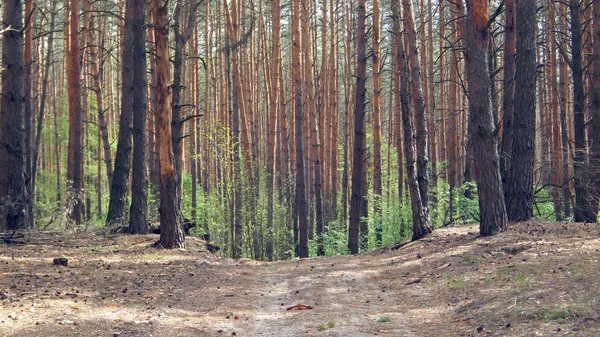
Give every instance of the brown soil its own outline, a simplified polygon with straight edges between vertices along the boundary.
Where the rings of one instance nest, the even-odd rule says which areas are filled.
[[[120,336],[135,337],[158,336],[518,336],[600,336],[600,227],[596,224],[579,224],[532,221],[512,225],[508,231],[491,238],[479,238],[476,225],[441,229],[422,241],[389,247],[357,256],[339,256],[268,263],[220,258],[205,251],[203,241],[188,236],[186,250],[167,251],[151,247],[157,236],[97,236],[89,234],[72,235],[31,232],[21,239],[26,244],[0,245],[0,336]],[[68,266],[53,265],[53,258],[68,257]],[[312,306],[305,310],[285,310],[297,304]]]

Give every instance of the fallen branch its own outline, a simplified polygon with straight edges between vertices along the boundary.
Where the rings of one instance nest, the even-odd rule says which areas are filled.
[[[296,304],[296,305],[286,308],[287,311],[294,310],[307,310],[312,309],[312,306],[310,306],[302,304]]]

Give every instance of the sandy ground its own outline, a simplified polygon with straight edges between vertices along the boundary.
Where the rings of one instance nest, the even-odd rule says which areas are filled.
[[[187,250],[167,251],[151,247],[157,236],[101,236],[89,234],[72,235],[30,232],[20,239],[24,244],[0,244],[0,336],[122,336],[135,337],[166,336],[481,336],[600,336],[600,226],[596,224],[579,224],[534,221],[512,225],[508,231],[491,238],[479,238],[476,225],[441,229],[422,241],[407,244],[397,249],[390,247],[355,256],[338,256],[275,262],[224,259],[205,251],[204,242],[189,236]],[[53,265],[53,258],[68,257],[68,267]],[[299,304],[313,308],[286,310]]]

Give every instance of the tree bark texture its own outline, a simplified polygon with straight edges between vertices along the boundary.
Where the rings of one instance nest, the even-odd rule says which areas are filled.
[[[323,187],[326,177],[325,171],[327,167],[327,160],[325,160],[324,153],[326,146],[324,131],[327,129],[326,126],[325,118],[328,113],[326,109],[327,105],[327,96],[323,94],[328,90],[327,63],[327,43],[326,38],[327,34],[326,25],[327,9],[326,4],[327,0],[323,0],[323,3],[321,44],[322,50],[321,76],[320,85],[318,92],[318,107],[314,107],[313,120],[311,125],[312,133],[312,149],[313,175],[314,179],[313,184],[313,188],[315,212],[315,224],[317,248],[317,255],[321,256],[325,254],[323,242],[323,234],[326,221],[325,210],[326,188]]]
[[[487,28],[489,16],[489,2],[485,0],[468,0],[467,9],[466,41],[467,45],[466,54],[466,61],[467,79],[469,94],[469,110],[471,122],[471,135],[473,143],[474,169],[478,190],[480,217],[480,235],[492,235],[501,231],[506,227],[507,219],[499,167],[499,157],[491,107],[491,83],[488,70],[487,62],[489,35]]]
[[[374,202],[374,224],[377,244],[380,245],[382,240],[382,171],[381,167],[382,163],[381,150],[381,125],[382,85],[381,60],[382,62],[381,45],[380,10],[378,0],[374,0],[373,3],[373,107],[372,111],[373,125],[373,180]]]
[[[174,14],[173,23],[175,43],[173,62],[172,100],[171,104],[172,114],[172,133],[173,150],[175,158],[175,166],[178,184],[181,186],[182,180],[183,131],[181,103],[182,99],[182,79],[184,64],[184,54],[185,44],[188,42],[195,27],[197,5],[190,0],[178,0]],[[188,17],[183,17],[184,11],[187,11]],[[181,24],[185,21],[185,25]]]
[[[243,100],[240,96],[243,97],[238,58],[239,50],[238,42],[237,7],[236,2],[232,0],[231,9],[231,13],[228,7],[227,0],[224,0],[224,9],[226,12],[228,45],[226,54],[230,60],[231,76],[231,81],[233,85],[231,89],[231,98],[232,108],[231,113],[233,161],[234,197],[233,222],[233,257],[238,258],[242,256],[243,240],[243,228],[242,209],[243,203],[242,186],[241,159],[243,155],[240,148],[240,142],[242,142],[242,125],[241,117],[243,113],[241,107]]]
[[[598,204],[600,197],[600,2],[596,0],[593,4],[593,37],[592,48],[593,52],[592,67],[592,74],[591,103],[589,109],[589,116],[591,119],[591,125],[592,129],[590,133],[592,138],[590,152],[590,165],[594,171],[592,172],[594,192],[592,197],[594,214],[597,214]]]
[[[402,0],[403,4],[404,25],[404,29],[406,36],[405,42],[410,71],[410,78],[411,96],[414,108],[416,139],[416,154],[417,176],[422,205],[425,213],[429,214],[428,208],[429,202],[429,179],[428,166],[429,162],[428,149],[427,122],[427,115],[423,93],[423,85],[422,72],[419,63],[419,57],[417,45],[417,35],[416,31],[413,11],[412,0]]]
[[[509,177],[505,197],[508,221],[524,221],[533,217],[533,203],[534,193],[533,188],[535,147],[536,95],[536,72],[537,68],[536,53],[536,20],[531,19],[536,16],[537,7],[535,1],[517,1],[516,27],[517,31],[516,50],[515,104],[514,108],[513,143],[510,150],[511,155]]]
[[[153,0],[155,19],[156,66],[157,84],[157,113],[160,174],[160,230],[161,230],[159,243],[162,247],[170,249],[175,248],[185,248],[184,236],[181,227],[183,219],[178,195],[179,189],[175,167],[175,160],[173,152],[170,105],[169,100],[169,71],[170,67],[168,41],[169,29],[168,11],[167,4],[160,0]]]
[[[500,146],[500,168],[505,197],[507,199],[506,193],[509,191],[508,184],[512,161],[513,127],[513,123],[515,107],[514,103],[515,87],[515,65],[516,43],[516,34],[515,30],[516,24],[516,0],[505,0],[505,40],[504,45],[505,45],[503,61],[504,67],[503,90],[502,140]]]
[[[25,168],[29,198],[27,200],[27,214],[29,217],[27,224],[32,229],[35,224],[34,212],[33,211],[35,199],[35,190],[32,163],[33,145],[32,141],[34,136],[33,129],[33,103],[32,72],[34,64],[33,55],[33,42],[35,15],[33,4],[33,0],[25,0],[25,18],[28,24],[24,28],[24,58],[23,60],[25,73],[24,74],[24,103],[23,108],[25,133],[24,148],[26,160],[26,168]]]
[[[108,226],[125,224],[125,212],[127,205],[127,197],[129,189],[129,178],[131,167],[131,163],[133,123],[134,79],[134,52],[133,48],[134,44],[134,24],[133,20],[124,20],[121,71],[122,80],[121,111],[119,122],[118,142],[116,151],[112,181],[110,188],[109,206],[108,210],[106,223]],[[128,0],[125,10],[125,16],[129,18],[133,18],[135,14],[132,4]]]
[[[574,175],[573,179],[575,192],[574,220],[577,222],[596,222],[596,215],[592,210],[590,199],[590,183],[587,157],[585,108],[585,98],[582,63],[582,49],[581,14],[580,0],[569,0],[571,31],[571,67],[573,79],[573,110],[575,141],[574,166]]]
[[[79,0],[71,0],[70,4],[69,43],[69,50],[67,55],[66,66],[68,77],[69,121],[68,163],[67,170],[68,189],[67,206],[69,218],[74,224],[80,224],[83,220],[84,211],[83,192],[83,167],[84,163],[83,150],[83,113],[81,101],[81,69],[79,43],[79,15]]]
[[[363,195],[362,184],[364,166],[365,138],[365,110],[366,88],[366,65],[367,61],[366,48],[367,43],[366,20],[366,0],[359,0],[357,4],[357,19],[356,28],[357,46],[356,81],[354,113],[354,136],[353,151],[352,172],[350,218],[348,241],[348,247],[351,254],[357,254],[359,250],[359,230],[361,218],[361,206],[365,195]]]
[[[293,8],[292,21],[293,25],[292,32],[293,36],[292,47],[292,67],[294,74],[294,100],[295,122],[296,166],[296,182],[295,197],[296,209],[298,216],[298,247],[297,252],[300,258],[309,257],[308,242],[308,226],[306,189],[304,161],[303,136],[303,98],[301,70],[302,72],[301,55],[300,10],[300,0],[293,0]]]
[[[102,30],[102,24],[99,23],[98,26],[90,30],[90,39],[94,44],[91,48],[91,56],[90,58],[93,83],[93,90],[96,96],[96,103],[98,114],[98,121],[102,143],[103,152],[103,156],[107,172],[108,181],[110,186],[112,181],[113,169],[112,157],[108,132],[107,119],[105,108],[103,90],[103,66],[104,62],[102,57],[104,52],[105,42],[105,35],[101,35],[96,42],[96,30]]]
[[[268,125],[267,126],[267,176],[267,210],[266,241],[265,254],[268,260],[272,261],[274,257],[274,230],[273,218],[275,210],[274,193],[275,181],[276,183],[275,174],[276,170],[275,166],[276,160],[281,158],[281,156],[277,156],[276,145],[277,122],[280,111],[280,100],[284,98],[279,96],[279,82],[281,62],[281,46],[280,39],[281,23],[280,0],[273,0],[271,4],[272,15],[271,20],[272,25],[271,38],[272,43],[271,48],[270,93]]]
[[[132,22],[132,32],[133,36],[132,45],[132,89],[131,93],[133,96],[132,106],[133,122],[133,149],[132,196],[128,232],[134,234],[146,234],[149,228],[148,223],[148,189],[147,146],[147,110],[146,91],[147,87],[146,64],[146,53],[145,0],[128,0],[126,6],[131,6],[133,17],[129,18]]]
[[[433,231],[433,226],[429,218],[428,209],[423,207],[416,170],[415,148],[413,131],[412,112],[410,105],[410,85],[409,83],[410,73],[408,61],[404,45],[400,20],[400,0],[392,0],[393,33],[399,37],[397,45],[397,62],[400,75],[400,100],[402,115],[403,144],[405,160],[407,181],[408,185],[411,202],[413,229],[412,240],[418,240],[424,237]]]
[[[25,176],[26,163],[25,158],[25,139],[23,102],[24,96],[23,32],[22,14],[23,9],[21,0],[4,0],[2,55],[2,95],[0,109],[0,166],[4,170],[0,177],[0,230],[14,230],[28,227],[27,204],[28,197]]]
[[[573,148],[571,142],[573,138],[569,139],[572,129],[572,123],[568,122],[567,118],[570,108],[568,103],[569,99],[568,65],[566,57],[561,52],[561,57],[559,57],[559,81],[558,85],[560,114],[562,151],[562,166],[563,202],[563,209],[565,218],[571,217],[571,204],[573,199],[572,188],[572,180]],[[558,37],[559,49],[566,51],[568,47],[568,25],[566,3],[563,1],[559,3],[559,13],[558,17],[559,22]]]
[[[547,81],[550,88],[550,99],[552,118],[552,138],[553,148],[551,152],[552,170],[552,194],[555,217],[557,221],[562,221],[561,203],[559,190],[562,179],[562,151],[560,129],[559,106],[558,79],[558,68],[556,60],[557,56],[556,25],[555,11],[552,1],[548,0],[549,9],[548,14],[548,24],[549,56],[550,75]]]

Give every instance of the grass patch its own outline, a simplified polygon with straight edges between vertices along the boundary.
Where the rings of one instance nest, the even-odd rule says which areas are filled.
[[[492,286],[496,285],[500,283],[500,279],[497,274],[487,273],[486,274],[485,276],[480,279],[483,280],[486,286]]]
[[[99,246],[90,246],[86,248],[93,252],[108,253],[117,253],[125,251],[129,251],[133,249],[133,245],[117,245],[105,246],[101,246],[97,245]]]
[[[558,321],[560,322],[565,321],[569,319],[580,317],[577,313],[570,308],[560,307],[561,308],[542,309],[534,313],[537,318],[545,321],[546,322]]]
[[[377,319],[378,324],[379,323],[391,322],[390,321],[392,320],[388,317],[386,316],[382,316]]]
[[[326,323],[324,323],[318,326],[317,330],[320,331],[324,331],[329,329],[337,327],[336,326],[336,322],[332,319],[331,319]]]
[[[476,256],[464,255],[461,259],[462,264],[469,265],[475,264],[478,262],[478,258]]]
[[[465,277],[461,275],[453,275],[452,277],[448,277],[446,280],[446,284],[448,288],[453,289],[457,289],[464,288],[465,286]]]
[[[585,267],[581,265],[577,265],[570,267],[567,272],[567,275],[575,281],[576,281],[580,282],[585,280]]]
[[[519,272],[514,278],[515,283],[516,283],[522,286],[527,285],[530,281],[530,279],[528,275],[524,272]]]

